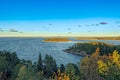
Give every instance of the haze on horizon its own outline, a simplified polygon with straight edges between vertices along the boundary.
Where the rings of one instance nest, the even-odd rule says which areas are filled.
[[[120,5],[120,1],[118,0],[69,0],[71,1],[65,0],[3,0],[1,1],[0,2],[0,37],[39,37],[58,36],[82,36],[80,37],[88,36],[90,37],[95,36],[99,37],[100,36],[120,36],[120,10],[119,12]]]

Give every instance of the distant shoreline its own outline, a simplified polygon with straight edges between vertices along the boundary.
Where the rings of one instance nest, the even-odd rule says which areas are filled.
[[[0,38],[46,38],[44,39],[51,38],[64,38],[68,39],[69,38],[73,38],[77,40],[120,40],[120,36],[111,37],[113,36],[109,37],[110,36],[104,37],[73,37],[71,36],[72,37],[62,36],[58,37],[60,36],[56,37],[48,37],[34,36],[28,36],[30,37],[26,36],[23,37],[21,36],[14,37],[10,36],[12,37],[6,36],[8,37],[4,36],[0,36]],[[44,41],[47,42],[69,42],[67,41],[56,41],[50,40],[52,41]],[[71,41],[70,39],[69,41]]]
[[[75,39],[80,40],[120,40],[120,39],[119,35],[118,37],[75,37]]]

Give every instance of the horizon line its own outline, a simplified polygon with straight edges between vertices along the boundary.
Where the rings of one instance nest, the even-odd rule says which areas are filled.
[[[43,37],[79,37],[84,38],[89,37],[93,38],[93,37],[97,38],[102,37],[120,37],[120,36],[0,36],[0,38],[4,38],[2,37],[6,38],[4,37],[9,38],[10,37],[11,38],[15,38],[13,37],[17,38],[21,38],[23,37],[26,38],[24,37],[28,38],[26,37],[30,38],[28,37],[32,38]]]

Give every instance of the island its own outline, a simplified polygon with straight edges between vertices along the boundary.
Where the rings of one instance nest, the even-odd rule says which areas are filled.
[[[46,38],[42,41],[47,42],[70,42],[72,40],[67,39],[69,38],[63,37],[49,37],[51,38]]]

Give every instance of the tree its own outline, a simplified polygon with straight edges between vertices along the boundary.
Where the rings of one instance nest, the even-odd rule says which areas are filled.
[[[0,56],[0,79],[4,79],[2,80],[9,78],[7,76],[8,64],[8,63],[4,57]]]
[[[39,71],[37,74],[38,80],[44,80],[43,71]]]
[[[8,63],[5,58],[0,56],[0,72],[2,72],[6,71],[8,67]]]
[[[27,70],[26,66],[21,66],[21,68],[20,69],[17,77],[16,80],[28,80],[27,71]]]
[[[46,77],[49,78],[51,76],[53,76],[51,75],[55,72],[57,72],[57,66],[55,61],[51,55],[46,55],[44,61],[43,65],[44,63],[43,68],[44,66],[44,70],[43,70]]]
[[[62,63],[60,66],[60,72],[63,73],[65,72],[65,67]]]
[[[13,68],[12,72],[12,76],[10,77],[14,80],[15,80],[18,74],[21,67],[22,66],[24,66],[22,64],[18,64]]]
[[[14,72],[13,72],[16,65],[19,64],[20,61],[17,56],[15,52],[12,53],[4,50],[5,51],[0,51],[0,60],[1,58],[0,62],[1,60],[0,65],[1,68],[0,68],[2,71],[1,70],[0,72],[2,72],[2,75],[4,75],[4,77],[8,78],[12,77]],[[4,68],[4,69],[3,70],[3,68]]]
[[[100,60],[101,59],[99,55],[99,53],[100,49],[98,47],[95,52],[90,56],[86,56],[86,57],[82,59],[84,60],[81,60],[79,64],[80,68],[80,74],[82,79],[87,80],[102,80],[104,79],[99,76],[101,75],[99,75],[97,70],[98,64],[97,65],[98,60]]]
[[[39,56],[37,66],[38,71],[41,71],[43,69],[42,58],[41,53],[39,53]]]
[[[119,55],[118,51],[114,50],[113,53],[112,57],[109,57],[109,55],[106,59],[106,61],[100,60],[98,62],[98,72],[100,75],[102,77],[106,80],[120,80],[120,53]]]
[[[76,80],[77,77],[80,76],[80,72],[77,66],[78,65],[76,65],[72,63],[68,63],[66,66],[66,74],[69,75],[70,79],[71,80]]]
[[[43,75],[42,74],[44,73],[41,72],[37,73],[36,71],[35,73],[34,67],[33,69],[32,65],[28,65],[28,67],[23,65],[22,67],[21,65],[21,69],[20,67],[16,80],[43,80]]]

